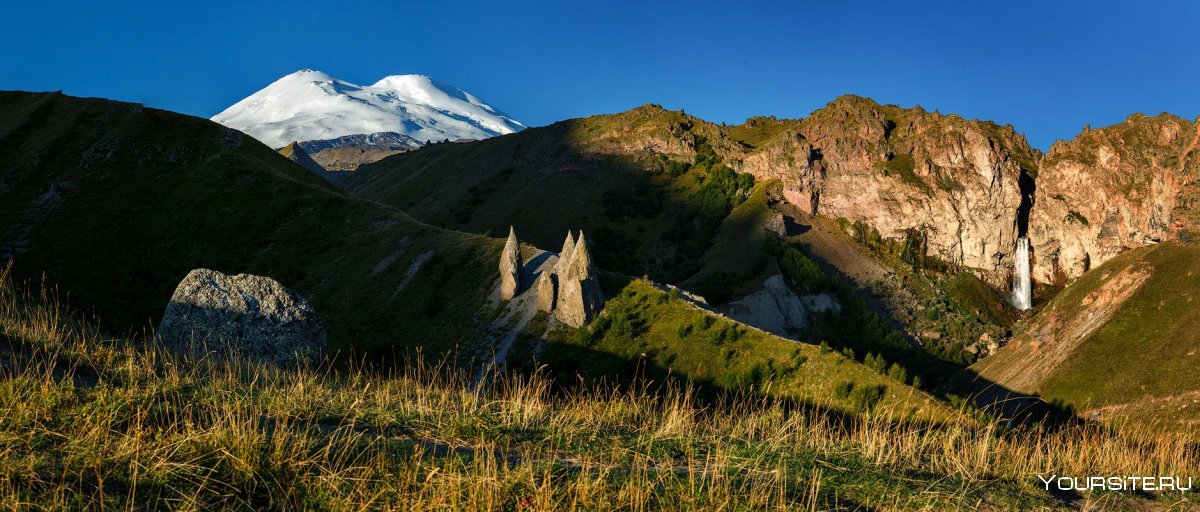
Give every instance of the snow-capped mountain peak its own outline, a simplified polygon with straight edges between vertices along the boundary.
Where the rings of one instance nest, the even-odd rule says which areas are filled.
[[[306,141],[380,132],[395,132],[422,141],[438,140],[481,139],[518,131],[526,127],[467,92],[424,75],[395,75],[386,77],[369,86],[362,86],[341,80],[318,70],[304,69],[285,76],[214,116],[212,120],[247,133],[272,147],[279,148],[293,141]]]

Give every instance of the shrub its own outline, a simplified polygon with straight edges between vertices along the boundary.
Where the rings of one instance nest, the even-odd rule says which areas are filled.
[[[722,330],[714,330],[709,333],[708,339],[709,343],[715,346],[719,346],[723,343],[725,339],[726,332],[723,328]]]
[[[894,363],[888,368],[887,375],[891,378],[902,383],[907,382],[907,373],[906,369],[898,364]]]
[[[881,402],[886,394],[886,386],[881,384],[856,387],[850,394],[850,402],[859,412],[869,412],[874,409],[877,404]]]
[[[842,399],[850,398],[849,397],[855,388],[854,381],[842,381],[835,385],[834,392],[835,397]]]
[[[886,372],[887,368],[887,363],[882,356],[868,352],[863,362],[864,365],[878,373],[882,374]]]
[[[677,338],[681,340],[687,337],[691,333],[692,327],[686,324],[677,326],[676,330],[676,334]]]
[[[761,361],[753,365],[747,372],[743,378],[745,384],[756,387],[760,387],[766,381],[769,374],[769,369]]]

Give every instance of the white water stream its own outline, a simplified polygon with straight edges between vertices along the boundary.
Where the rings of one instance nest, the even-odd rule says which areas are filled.
[[[1031,282],[1029,249],[1030,245],[1028,238],[1024,237],[1018,239],[1017,243],[1011,302],[1013,306],[1020,310],[1028,310],[1031,306],[1032,300],[1031,296],[1032,286]]]

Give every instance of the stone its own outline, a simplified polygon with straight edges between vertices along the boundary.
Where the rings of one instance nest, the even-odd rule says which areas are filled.
[[[269,277],[245,274],[229,276],[213,270],[200,268],[190,271],[176,288],[167,306],[157,333],[167,346],[188,352],[209,351],[220,354],[242,356],[256,361],[285,366],[317,361],[326,353],[328,345],[326,328],[316,311],[301,297]]]
[[[545,312],[552,312],[556,306],[557,290],[557,276],[548,271],[541,273],[536,284],[537,289],[538,309]]]
[[[575,242],[570,231],[569,230],[559,254],[559,258],[552,272],[559,275],[565,274],[567,265],[570,261],[570,257],[574,250]]]
[[[574,280],[585,280],[591,278],[592,271],[592,267],[590,255],[583,232],[581,231],[579,239],[573,250],[570,258],[563,273],[567,279]]]
[[[559,285],[555,316],[561,322],[572,327],[579,328],[596,316],[603,307],[604,299],[600,285],[593,276],[590,256],[584,234],[581,232],[564,272],[558,276]]]
[[[500,290],[500,300],[512,300],[521,290],[521,284],[520,273],[522,266],[519,243],[514,228],[510,225],[510,232],[500,258],[499,267],[501,283]]]
[[[800,296],[790,289],[782,275],[774,274],[765,280],[762,289],[718,308],[718,312],[738,321],[777,335],[786,337],[808,326],[810,314],[827,311],[840,312],[840,305],[828,294]]]
[[[782,213],[778,213],[770,218],[764,225],[764,229],[781,237],[788,237],[786,217]]]

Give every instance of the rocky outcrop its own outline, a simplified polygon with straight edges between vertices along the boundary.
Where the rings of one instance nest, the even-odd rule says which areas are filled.
[[[563,275],[567,272],[567,268],[575,247],[575,241],[571,232],[569,230],[559,253],[559,257],[554,268],[554,274],[559,275]]]
[[[532,287],[536,290],[536,302],[538,310],[553,314],[556,319],[566,325],[577,328],[581,327],[593,318],[603,307],[604,297],[599,283],[595,277],[587,244],[582,231],[577,244],[569,231],[562,250],[551,268],[547,261]],[[510,236],[500,259],[501,283],[500,295],[502,300],[511,300],[522,292],[519,281],[521,264],[517,250],[518,245],[514,230],[510,226]]]
[[[556,305],[557,293],[557,276],[550,272],[542,272],[539,276],[536,286],[538,297],[538,310],[549,313],[553,311]]]
[[[565,272],[560,278],[559,301],[555,316],[565,324],[575,327],[580,327],[592,319],[600,310],[604,301],[599,284],[593,275],[590,255],[583,232],[576,243]]]
[[[1018,233],[1017,213],[1022,203],[1021,174],[1035,172],[1038,154],[1011,126],[998,126],[993,123],[931,113],[917,107],[905,109],[853,96],[843,96],[740,158],[733,155],[726,159],[740,171],[750,173],[759,179],[781,179],[786,199],[806,212],[867,223],[885,237],[902,238],[914,231],[928,238],[929,253],[951,262],[975,269],[994,284],[1005,283]]]
[[[500,279],[500,300],[512,300],[521,290],[521,272],[522,264],[519,243],[514,230],[510,225],[510,232],[502,252],[499,265]]]
[[[786,337],[808,326],[810,314],[827,311],[840,312],[840,305],[828,294],[799,296],[788,287],[782,275],[776,274],[764,280],[763,289],[721,307],[719,311],[733,319],[777,335]]]
[[[578,328],[590,321],[603,308],[604,298],[599,283],[595,278],[585,237],[581,231],[578,241],[574,246],[562,274],[558,274],[558,290],[555,317],[564,324]]]
[[[283,156],[305,168],[317,175],[329,181],[336,181],[337,174],[328,172],[322,165],[317,162],[295,141],[282,148],[278,152]]]
[[[377,132],[379,133],[349,135],[332,139],[302,141],[298,145],[307,152],[313,160],[327,170],[335,172],[352,172],[357,170],[359,166],[372,163],[396,154],[420,148],[423,144],[419,141],[401,133],[391,132]]]
[[[1126,250],[1166,240],[1195,238],[1200,221],[1200,191],[1195,183],[1200,174],[1200,152],[1196,151],[1200,137],[1200,125],[1169,114],[1152,116],[1132,115],[1122,123],[1099,129],[1086,129],[1074,139],[1053,145],[1042,162],[1037,178],[1037,202],[1031,213],[1030,238],[1034,245],[1033,271],[1035,280],[1062,284]]]
[[[247,357],[254,360],[280,365],[291,365],[319,360],[327,351],[327,336],[325,326],[315,311],[304,299],[268,277],[245,274],[230,276],[208,269],[195,269],[189,273],[177,287],[166,309],[157,334],[168,346],[187,351],[199,350]]]

